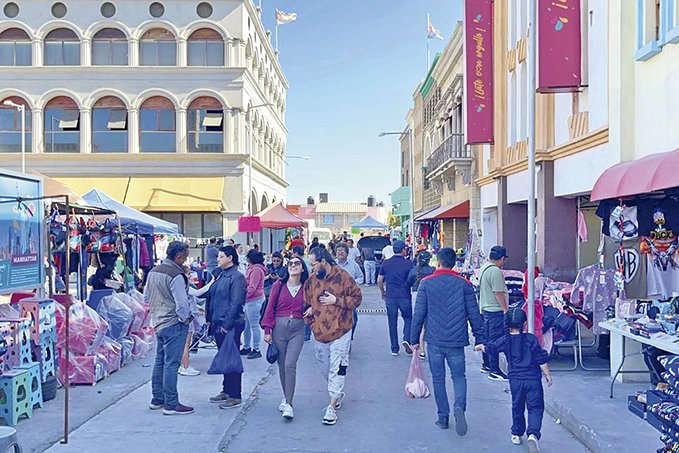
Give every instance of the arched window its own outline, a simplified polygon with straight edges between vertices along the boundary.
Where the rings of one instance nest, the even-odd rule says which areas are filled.
[[[128,66],[128,45],[126,35],[120,30],[113,28],[105,28],[96,33],[92,40],[92,65],[120,66]]]
[[[125,105],[122,100],[114,96],[107,96],[98,100],[94,105],[92,111],[92,152],[96,153],[111,152],[128,152],[127,110]]]
[[[142,105],[140,111],[140,152],[176,152],[176,140],[175,107],[169,99],[159,96],[148,98]]]
[[[188,40],[188,66],[224,66],[224,41],[222,35],[211,29],[199,29],[191,34]]]
[[[140,41],[141,49],[141,60],[140,64],[143,66],[176,66],[177,54],[176,38],[170,31],[160,28],[155,28],[145,32]]]
[[[215,98],[205,96],[195,99],[190,105],[188,109],[188,152],[223,152],[224,135],[223,107],[221,103]]]
[[[32,152],[32,130],[31,111],[27,103],[21,97],[10,97],[5,99],[0,99],[0,152],[21,152],[21,116],[19,110],[12,106],[7,106],[3,104],[7,99],[15,104],[24,105],[26,139],[25,140],[25,149],[27,153]]]
[[[53,99],[49,101],[44,110],[44,134],[45,152],[63,152],[76,153],[80,151],[79,109],[74,100],[68,97],[62,96]]]
[[[76,34],[70,29],[62,28],[51,31],[46,37],[44,45],[45,59],[45,65],[56,66],[68,65],[75,66],[80,65],[80,43]]]
[[[32,66],[32,54],[31,39],[25,31],[17,28],[13,28],[3,31],[0,35],[0,66]]]

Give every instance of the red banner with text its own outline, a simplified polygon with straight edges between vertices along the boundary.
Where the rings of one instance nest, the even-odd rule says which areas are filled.
[[[576,92],[582,84],[581,61],[582,52],[581,43],[581,13],[580,0],[538,0],[538,51],[537,92],[542,93]]]
[[[494,143],[493,111],[493,0],[465,0],[465,51],[466,123],[466,144],[490,144]]]
[[[261,231],[261,218],[257,216],[240,216],[238,219],[238,231],[241,233],[257,233]]]

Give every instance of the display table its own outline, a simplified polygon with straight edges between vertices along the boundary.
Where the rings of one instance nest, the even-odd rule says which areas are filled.
[[[600,322],[599,326],[609,331],[611,335],[610,344],[610,367],[612,380],[611,384],[610,397],[613,398],[613,387],[616,380],[623,381],[638,381],[641,379],[648,379],[646,376],[651,373],[645,365],[641,350],[641,345],[646,344],[679,355],[679,337],[669,337],[665,334],[656,334],[653,338],[648,338],[634,334],[627,329],[628,326],[622,321],[616,320]],[[675,340],[675,342],[657,338],[657,335]],[[624,374],[631,375],[629,379],[623,379]],[[626,360],[633,357],[634,359]]]

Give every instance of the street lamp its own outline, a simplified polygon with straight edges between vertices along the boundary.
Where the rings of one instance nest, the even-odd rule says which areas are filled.
[[[410,127],[407,132],[381,132],[377,137],[383,137],[389,135],[398,135],[402,138],[405,134],[409,134],[410,164],[410,178],[411,196],[410,205],[411,223],[410,227],[411,241],[411,245],[413,253],[412,256],[414,257],[415,248],[414,225],[414,160],[413,131]]]
[[[248,124],[248,132],[247,136],[248,140],[249,164],[249,179],[248,206],[248,210],[249,216],[253,216],[252,209],[252,174],[253,170],[252,161],[252,128],[250,111],[253,109],[263,107],[273,106],[272,102],[248,107],[246,113]]]
[[[296,156],[286,155],[285,157],[289,159],[295,159],[310,160],[310,157],[308,156]],[[287,166],[291,165],[286,161],[288,160],[283,159],[283,160]]]
[[[21,144],[22,166],[22,173],[26,174],[25,155],[25,134],[26,130],[25,125],[25,106],[23,105],[17,104],[9,100],[5,100],[3,104],[10,107],[16,108],[19,112],[21,116]]]

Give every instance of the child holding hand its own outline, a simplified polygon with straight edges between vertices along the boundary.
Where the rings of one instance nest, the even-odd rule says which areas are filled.
[[[508,330],[504,336],[487,345],[478,345],[474,349],[492,354],[499,352],[505,353],[508,363],[508,375],[512,399],[512,416],[511,439],[513,444],[518,445],[522,443],[524,433],[527,433],[529,452],[539,452],[538,444],[544,411],[544,396],[541,378],[541,369],[545,376],[548,386],[552,386],[552,380],[547,364],[549,357],[546,351],[542,349],[536,337],[532,334],[523,332],[527,320],[525,313],[520,309],[511,309],[506,313],[505,318]],[[524,414],[527,407],[528,414],[528,426],[526,431],[526,422]]]

